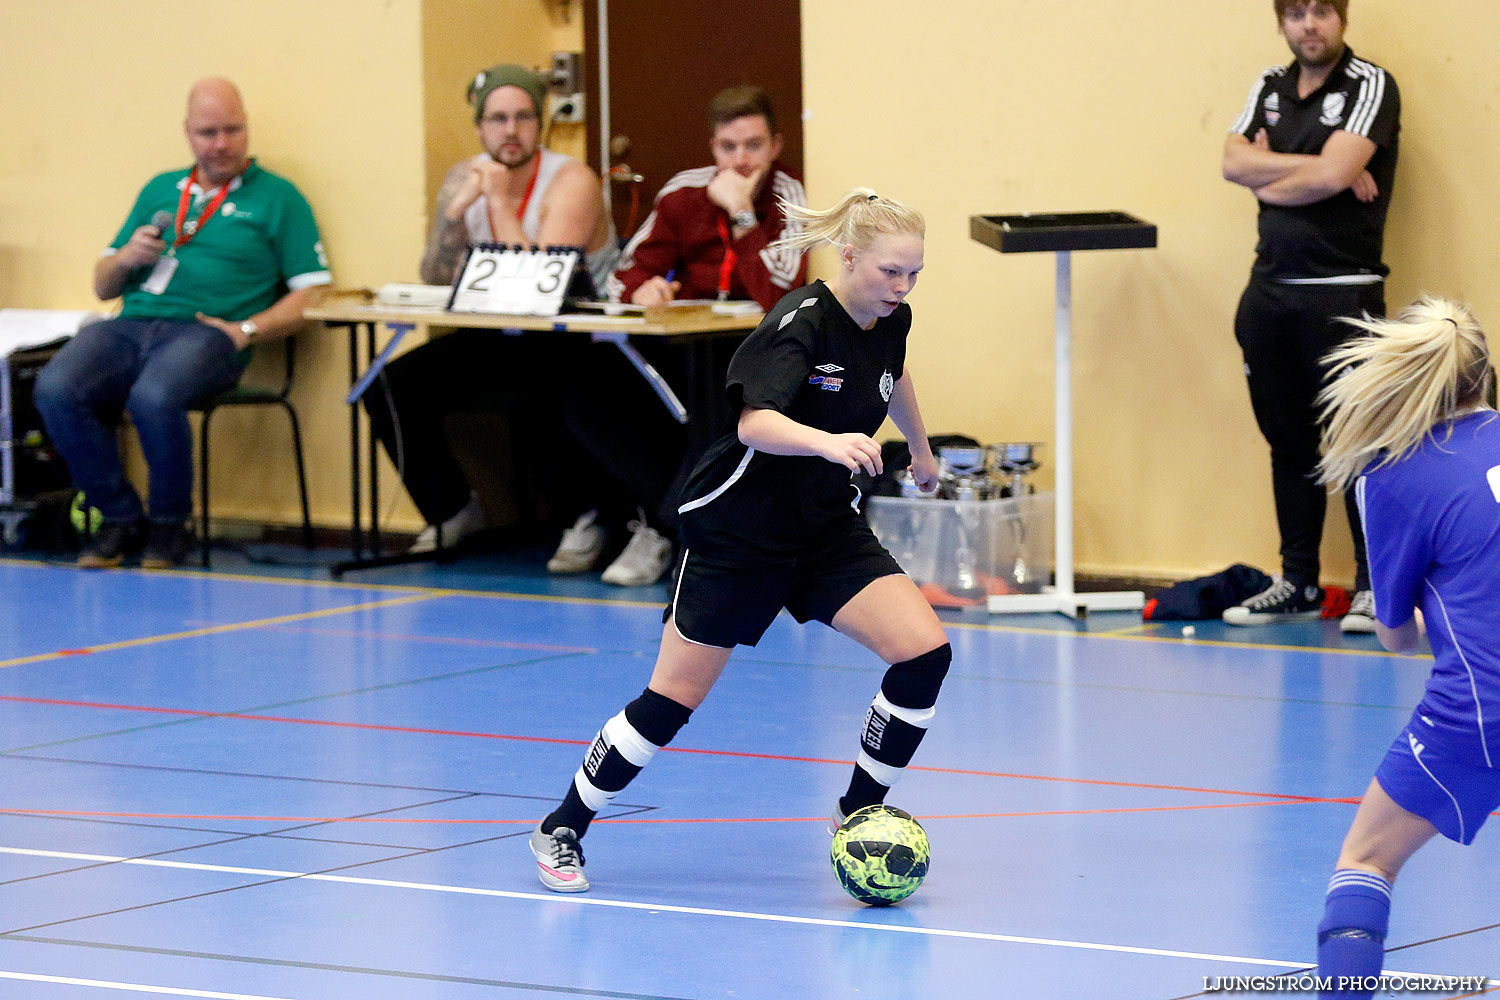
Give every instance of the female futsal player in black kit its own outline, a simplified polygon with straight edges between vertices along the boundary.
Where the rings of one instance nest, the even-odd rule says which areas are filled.
[[[869,709],[851,782],[832,810],[835,826],[856,809],[880,802],[910,761],[927,728],[952,652],[936,614],[858,514],[860,492],[850,480],[854,472],[881,473],[881,448],[872,438],[888,414],[911,445],[913,478],[923,490],[935,489],[938,471],[904,361],[912,310],[904,302],[922,268],[925,224],[919,213],[866,189],[855,189],[830,209],[818,211],[783,205],[790,224],[781,244],[801,250],[826,242],[840,249],[836,274],[784,296],[735,354],[726,387],[738,425],[712,445],[690,478],[680,512],[684,552],[653,675],[643,693],[603,725],[562,802],[533,832],[530,842],[542,884],[560,893],[588,890],[580,841],[592,820],[678,732],[711,689],[737,644],[753,646],[784,606],[800,621],[818,620],[855,639],[891,664]]]

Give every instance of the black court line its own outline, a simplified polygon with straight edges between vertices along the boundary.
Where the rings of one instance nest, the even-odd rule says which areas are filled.
[[[386,790],[407,791],[435,794],[461,794],[546,801],[552,801],[552,797],[547,797],[434,786],[412,785],[247,771],[234,771],[175,765],[149,764],[0,752],[0,758],[11,757],[22,760],[96,767],[140,770],[219,777],[231,777]]]
[[[524,828],[516,831],[433,848],[411,850],[389,856],[286,876],[273,877],[254,882],[88,914],[0,932],[0,937],[91,919],[131,912],[243,890],[297,880],[306,875],[325,875],[345,872],[384,863],[522,837],[530,837],[531,829]],[[190,845],[133,857],[129,860],[157,859],[184,851],[197,850],[250,839],[260,835],[252,835],[201,844]],[[13,881],[21,881],[106,867],[119,863],[108,861],[73,867]],[[632,808],[600,818],[617,819],[654,811],[657,806]],[[358,815],[354,818],[375,816],[420,806],[415,804]],[[301,829],[307,827],[298,826],[287,829]]]
[[[123,771],[161,771],[167,774],[195,774],[210,778],[255,778],[266,781],[297,781],[308,784],[329,784],[350,789],[379,789],[385,792],[421,792],[427,795],[469,795],[485,799],[513,799],[518,802],[539,802],[544,805],[556,805],[557,795],[528,795],[518,792],[485,792],[479,789],[450,789],[422,784],[393,784],[388,781],[352,781],[347,778],[314,778],[298,774],[268,774],[258,771],[221,771],[215,768],[185,768],[179,765],[144,765],[113,760],[88,760],[83,757],[44,757],[33,754],[0,754],[0,758],[13,757],[18,760],[34,760],[45,763],[60,763],[88,768],[119,768]],[[617,810],[651,811],[658,807],[637,802],[611,802]],[[247,837],[279,837],[271,832],[246,832]],[[360,842],[332,840],[328,843],[339,844]],[[213,831],[207,834],[222,834],[241,831]],[[90,819],[90,817],[66,817],[66,819]],[[372,844],[372,847],[386,847],[390,844]],[[44,816],[35,819],[49,819]]]
[[[91,767],[289,782],[344,787],[416,792],[431,794],[532,802],[551,807],[559,801],[556,794],[543,795],[373,782],[256,772],[229,771],[216,769],[20,754],[0,753],[0,758]],[[0,817],[91,823],[203,833],[300,840],[341,845],[378,847],[400,850],[424,850],[416,846],[347,840],[338,838],[295,837],[280,831],[244,831],[194,827],[163,823],[154,823],[117,817],[51,816],[43,814],[7,813],[0,812]],[[658,806],[628,802],[612,802],[613,808],[630,812],[610,814],[609,818],[654,811]]]
[[[218,720],[225,716],[265,713],[270,710],[333,700],[381,691],[472,676],[511,668],[526,667],[594,655],[594,653],[565,653],[503,663],[386,683],[245,708],[229,709],[120,729],[105,731],[43,743],[0,750],[0,755],[17,755],[36,750],[122,735],[126,735],[174,726]],[[620,651],[621,655],[630,655],[629,651]]]
[[[1398,952],[1494,930],[1500,930],[1500,923],[1495,923],[1386,948],[1385,956]],[[1317,970],[1315,966],[1291,971],[1271,974],[1267,978],[1295,978],[1315,974]],[[1441,1000],[1441,996],[1455,998],[1478,996],[1483,994],[1445,992],[1425,994],[1435,1000]],[[1206,991],[1206,990],[1171,998],[1169,1000],[1194,1000],[1194,998],[1216,995],[1220,991]],[[1457,976],[1462,973],[1450,973]],[[1486,978],[1493,978],[1486,973]]]
[[[1387,949],[1387,953],[1421,946],[1436,943],[1477,933],[1500,929],[1500,923],[1496,923],[1466,930],[1460,931],[1403,945],[1393,948]]]
[[[118,944],[38,936],[16,933],[0,934],[0,940],[13,940],[28,943],[96,949],[141,954],[296,969],[333,972],[432,982],[472,985],[537,992],[630,1000],[690,1000],[685,998],[659,994],[645,994],[560,986],[529,982],[498,980],[346,965],[264,958],[260,957]]]
[[[420,850],[416,845],[386,843],[264,833],[244,830],[189,826],[173,823],[98,817],[36,814],[0,813],[5,819],[18,820],[36,820],[49,823],[57,822],[214,835],[220,835],[233,839],[261,836],[268,839],[287,840],[327,845],[365,847],[393,850]],[[0,885],[7,884],[0,880]]]
[[[160,859],[178,853],[197,850],[255,839],[263,835],[255,833],[243,833],[208,842],[188,845],[183,845],[145,854],[133,855],[130,860]],[[2,881],[0,885],[9,885],[108,867],[117,864],[114,860],[84,864]],[[461,795],[425,802],[402,805],[357,815],[362,818],[374,817],[396,812],[470,798],[470,796]],[[306,823],[284,828],[274,832],[279,833],[323,826],[327,823]],[[411,848],[406,856],[429,853],[434,848]]]

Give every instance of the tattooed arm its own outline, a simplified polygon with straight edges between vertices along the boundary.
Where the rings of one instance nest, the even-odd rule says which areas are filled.
[[[479,197],[478,183],[470,160],[464,160],[449,170],[437,196],[432,225],[420,265],[420,275],[424,283],[438,285],[450,284],[456,275],[468,238],[464,217],[465,210]]]

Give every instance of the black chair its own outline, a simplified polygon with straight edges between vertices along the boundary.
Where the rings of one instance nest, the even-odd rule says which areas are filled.
[[[309,551],[315,546],[311,523],[302,442],[298,417],[289,400],[295,369],[295,338],[285,338],[281,342],[285,360],[284,378],[279,390],[243,385],[211,397],[192,408],[202,413],[202,423],[199,433],[200,518],[200,538],[202,567],[210,567],[210,481],[209,450],[211,417],[217,409],[232,406],[280,406],[286,413],[290,421],[301,503],[303,544]]]

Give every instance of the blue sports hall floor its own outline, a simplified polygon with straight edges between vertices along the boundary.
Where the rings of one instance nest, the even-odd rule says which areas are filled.
[[[1381,652],[1372,636],[1342,637],[1333,622],[1238,630],[1200,622],[1195,638],[1131,615],[990,617],[979,612],[947,613],[956,658],[927,741],[891,801],[920,817],[932,840],[932,872],[917,894],[895,908],[867,909],[845,895],[831,875],[825,817],[847,778],[861,720],[883,670],[872,655],[827,629],[779,619],[758,648],[737,651],[721,683],[674,744],[615,803],[586,838],[592,892],[564,897],[540,888],[525,838],[568,782],[596,728],[644,687],[659,636],[663,586],[621,591],[590,578],[548,579],[531,553],[353,573],[335,582],[322,567],[264,566],[221,552],[212,572],[83,571],[42,560],[0,559],[0,998],[70,1000],[132,995],[307,1000],[530,998],[1184,998],[1309,968],[1326,880],[1359,793],[1421,692],[1428,662]],[[1486,830],[1470,849],[1437,840],[1414,859],[1397,885],[1386,966],[1401,973],[1500,977],[1500,830]],[[1500,992],[1495,980],[1473,991],[1422,994],[1444,998]]]

